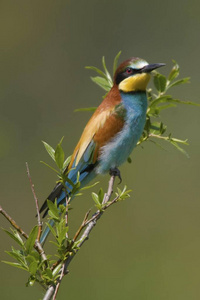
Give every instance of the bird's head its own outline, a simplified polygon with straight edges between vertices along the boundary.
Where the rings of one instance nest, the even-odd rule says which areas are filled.
[[[145,60],[138,58],[133,57],[128,60],[124,61],[117,69],[114,76],[114,83],[117,84],[119,90],[124,92],[145,91],[148,83],[150,79],[150,72],[156,69],[165,65],[164,63],[148,64]]]

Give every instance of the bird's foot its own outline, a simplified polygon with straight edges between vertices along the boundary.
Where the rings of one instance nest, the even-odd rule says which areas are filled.
[[[120,180],[119,183],[119,185],[122,181],[120,170],[117,168],[111,168],[109,173],[111,176],[115,176],[116,178],[116,175],[119,179]]]

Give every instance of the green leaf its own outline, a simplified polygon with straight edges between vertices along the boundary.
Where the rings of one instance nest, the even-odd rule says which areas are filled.
[[[100,75],[107,80],[107,78],[106,74],[105,74],[99,69],[95,67],[91,66],[87,66],[84,68],[94,70],[96,72]]]
[[[130,156],[127,158],[127,162],[129,163],[132,163],[132,160]]]
[[[68,227],[64,227],[59,233],[58,237],[57,238],[57,242],[58,240],[59,244],[62,244],[66,239],[66,234],[68,231]]]
[[[162,150],[166,150],[160,143],[156,142],[153,140],[149,139],[149,141],[156,145],[158,147],[162,149]]]
[[[98,199],[101,204],[102,204],[104,197],[104,193],[102,188],[101,187],[98,193]]]
[[[153,122],[152,124],[151,122],[150,128],[150,132],[152,133],[159,134],[163,134],[166,130],[167,127],[161,122]]]
[[[105,57],[103,55],[102,60],[103,68],[104,68],[107,79],[107,80],[110,84],[111,88],[113,84],[112,79],[109,72],[108,72],[105,61]]]
[[[160,111],[170,108],[178,106],[177,105],[173,103],[170,103],[170,104],[158,106],[156,107],[157,113],[160,113]]]
[[[57,165],[60,170],[64,169],[63,168],[64,160],[64,152],[60,143],[59,143],[56,148],[55,153],[55,160]]]
[[[188,158],[189,158],[189,154],[182,148],[180,147],[176,141],[172,139],[171,141],[170,139],[170,143],[174,146],[182,153]]]
[[[113,77],[114,75],[118,65],[118,61],[121,54],[121,52],[120,50],[116,56],[115,55],[113,66]]]
[[[151,108],[160,103],[170,102],[175,103],[184,104],[189,105],[200,106],[200,104],[194,102],[188,101],[184,101],[177,99],[172,98],[171,96],[165,95],[166,96],[162,96],[158,98],[151,102],[151,105],[150,103],[149,108]]]
[[[154,79],[154,84],[157,90],[157,91],[161,93],[165,91],[167,81],[165,76],[159,73],[156,73],[154,76],[153,81]]]
[[[86,190],[92,188],[98,184],[99,184],[99,180],[98,182],[95,182],[94,184],[86,186],[80,189],[80,191]]]
[[[37,261],[33,261],[30,265],[29,267],[29,271],[31,275],[35,275],[38,269],[38,265]]]
[[[189,104],[190,104],[190,103],[190,102],[185,102],[178,99],[171,98],[173,97],[169,95],[164,95],[162,96],[161,96],[152,101],[149,106],[148,112],[148,114],[150,110],[153,106],[153,108],[159,104],[166,103],[166,102],[170,103],[170,102],[174,103]],[[191,103],[191,105],[192,103],[191,101]]]
[[[5,251],[7,254],[16,260],[21,264],[24,264],[24,260],[22,255],[18,249],[18,253],[15,251]]]
[[[72,187],[73,189],[75,186],[75,185],[73,181],[66,176],[64,177],[64,181],[69,183]],[[68,188],[69,188],[69,187],[68,186]]]
[[[168,89],[181,84],[188,83],[190,79],[190,77],[186,77],[188,78],[185,78],[178,80],[174,82],[169,85],[168,85],[167,89]]]
[[[58,266],[54,268],[52,274],[54,277],[59,274],[60,271],[62,266],[60,263]]]
[[[47,205],[49,209],[49,210],[52,214],[55,219],[59,219],[59,213],[56,203],[55,205],[52,201],[48,200],[47,201]]]
[[[11,266],[16,267],[23,270],[28,271],[28,267],[25,267],[18,263],[16,263],[5,261],[1,261]]]
[[[67,157],[63,164],[63,169],[65,169],[68,165],[70,163],[71,159],[72,156],[68,156],[70,157]]]
[[[112,86],[110,85],[109,84],[107,80],[101,77],[97,76],[98,77],[91,77],[91,80],[101,87],[102,88],[108,92],[108,90],[109,92]]]
[[[42,163],[46,166],[52,170],[57,173],[60,173],[58,171],[43,161],[39,161]]]
[[[133,190],[127,190],[127,186],[125,185],[122,191],[117,187],[117,191],[119,191],[115,194],[119,197],[118,202],[120,200],[124,200],[129,197],[130,197],[129,193]]]
[[[168,77],[168,81],[170,82],[179,76],[179,66],[176,62],[176,61],[173,60],[174,65]]]
[[[27,253],[30,253],[32,250],[35,243],[36,237],[37,239],[38,230],[38,226],[34,226],[29,235],[29,237],[26,242],[25,244]]]
[[[52,270],[50,268],[46,268],[42,273],[42,276],[48,280],[51,280],[53,278],[52,274]]]
[[[77,182],[74,186],[71,193],[74,195],[79,189],[81,184],[80,182]]]
[[[95,203],[99,206],[101,206],[101,203],[99,202],[99,198],[97,194],[93,192],[92,193],[92,197]]]
[[[75,109],[74,112],[88,111],[94,112],[97,108],[98,107],[91,107],[87,108],[83,108]]]
[[[12,233],[5,229],[3,229],[5,233],[6,233],[14,240],[23,248],[24,248],[24,243],[17,231],[10,229],[14,232]]]
[[[46,223],[46,224],[49,228],[54,237],[57,237],[57,234],[55,230],[51,225],[50,223]]]
[[[55,161],[55,151],[50,145],[43,141],[42,142],[44,145],[46,150],[52,159]]]
[[[38,253],[36,251],[32,251],[30,255],[29,253],[26,257],[26,261],[30,264],[34,261],[38,261],[39,263],[40,257],[39,255],[36,259],[35,254],[36,253]]]

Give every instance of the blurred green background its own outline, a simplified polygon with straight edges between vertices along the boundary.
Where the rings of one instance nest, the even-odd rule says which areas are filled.
[[[152,63],[164,62],[168,65],[160,71],[167,75],[172,65],[171,59],[177,60],[181,67],[181,77],[191,76],[191,84],[175,88],[171,91],[175,97],[200,103],[199,96],[200,2],[194,0],[142,1],[126,0],[122,1],[116,0],[59,1],[49,0],[22,1],[0,0],[0,46],[1,84],[0,135],[1,205],[28,233],[35,222],[35,207],[26,173],[25,162],[28,161],[32,177],[41,204],[55,184],[56,175],[40,163],[40,159],[50,162],[40,140],[46,140],[50,145],[55,146],[62,136],[65,136],[63,144],[66,154],[71,153],[91,113],[73,113],[74,109],[81,107],[97,106],[102,99],[103,91],[92,83],[88,77],[94,74],[83,68],[87,65],[101,66],[101,57],[105,55],[108,66],[111,67],[114,56],[122,49],[121,61],[133,56],[139,56]],[[121,168],[123,180],[133,191],[131,198],[114,206],[105,214],[92,233],[90,238],[70,266],[70,273],[63,281],[58,299],[124,299],[155,300],[200,299],[200,220],[199,171],[200,167],[199,148],[200,108],[189,106],[179,106],[163,114],[163,120],[169,124],[168,132],[173,132],[174,136],[183,139],[188,138],[190,145],[187,149],[191,159],[188,159],[172,147],[167,147],[167,151],[162,150],[151,143],[144,144],[144,148],[138,147],[132,155],[132,165],[126,164]],[[0,263],[0,281],[1,299],[38,299],[42,297],[41,287],[26,288],[27,273]],[[86,210],[93,205],[89,191],[83,199],[78,197],[72,204],[73,209],[71,215],[72,233],[81,221]],[[1,231],[0,260],[10,259],[3,250],[10,250],[11,240]],[[1,215],[1,226],[5,228],[11,227]],[[106,188],[109,176],[101,178],[101,185]]]

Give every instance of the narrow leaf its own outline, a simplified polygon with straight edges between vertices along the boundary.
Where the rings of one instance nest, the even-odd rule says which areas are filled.
[[[111,85],[112,87],[113,82],[112,84],[112,79],[109,72],[108,72],[105,61],[105,57],[103,55],[102,59],[102,63],[105,71],[106,77],[107,75],[107,80]]]
[[[181,84],[188,83],[190,79],[190,77],[186,77],[188,78],[185,78],[178,80],[174,82],[169,85],[168,85],[167,89],[168,89]]]
[[[46,150],[52,159],[55,161],[55,151],[50,145],[43,141],[42,142],[44,145]]]
[[[104,73],[99,69],[95,67],[91,66],[87,66],[84,68],[94,70],[96,72],[107,80],[107,77],[105,73]]]
[[[119,51],[117,55],[115,57],[113,65],[113,77],[114,75],[118,65],[118,61],[121,54],[121,51]]]
[[[170,82],[176,78],[178,77],[179,73],[179,66],[173,59],[174,65],[175,66],[173,66],[171,71],[168,77],[168,81]]]
[[[55,218],[59,218],[59,214],[58,209],[52,201],[48,200],[47,199],[47,204],[49,209],[55,217]]]
[[[98,196],[96,193],[92,192],[92,197],[95,203],[99,206],[101,205],[99,201],[99,197]]]
[[[26,245],[25,243],[27,253],[30,253],[32,251],[35,241],[37,237],[38,230],[38,226],[34,226],[29,235],[29,237],[26,242]]]
[[[92,188],[98,184],[99,184],[99,182],[95,182],[94,184],[86,186],[80,189],[80,191],[86,190]]]
[[[18,253],[11,251],[5,251],[8,255],[17,260],[18,262],[23,263],[24,263],[22,256],[18,250]]]
[[[189,158],[189,154],[175,142],[176,141],[170,140],[170,143],[174,146],[182,153],[188,158]]]
[[[55,160],[57,165],[60,170],[64,169],[63,168],[64,160],[64,152],[60,143],[59,143],[56,148],[55,153]]]
[[[102,188],[100,188],[98,195],[98,199],[101,204],[102,204],[102,202],[104,198],[104,193]]]
[[[5,229],[3,229],[5,233],[6,233],[14,240],[22,247],[24,248],[24,243],[20,236],[18,235],[20,234],[16,234],[18,233],[14,231],[14,233],[12,233]]]
[[[53,269],[53,274],[52,272],[53,276],[57,276],[55,275],[59,274],[60,270],[62,265],[60,263],[58,266]]]
[[[46,223],[46,224],[49,228],[54,237],[58,236],[57,235],[56,231],[55,230],[50,223]]]
[[[68,165],[70,163],[71,159],[72,156],[68,156],[70,157],[67,157],[63,164],[63,169],[65,169]]]
[[[52,170],[57,173],[60,173],[58,171],[43,161],[40,161],[40,162]]]
[[[90,107],[88,108],[83,108],[75,109],[74,112],[87,111],[95,112],[94,111],[98,108],[96,107]]]
[[[1,261],[11,266],[16,267],[23,270],[28,271],[28,267],[25,267],[18,263],[16,263],[5,261]]]
[[[156,88],[159,92],[164,92],[166,87],[166,83],[167,81],[165,76],[159,73],[155,73],[157,74],[154,77],[154,84]]]
[[[97,77],[99,76],[95,77],[91,77],[91,80],[101,87],[102,88],[108,92],[109,90],[110,92],[111,87],[112,87],[107,80],[101,77]]]
[[[35,275],[37,271],[38,267],[38,265],[37,261],[33,261],[30,265],[29,267],[29,271],[31,275]]]

